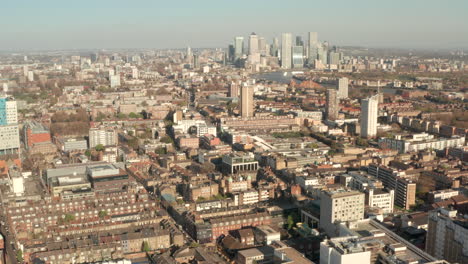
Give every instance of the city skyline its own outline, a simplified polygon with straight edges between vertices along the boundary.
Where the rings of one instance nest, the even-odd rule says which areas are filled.
[[[308,31],[319,32],[319,38],[341,46],[436,49],[464,48],[468,43],[468,22],[464,19],[463,6],[468,7],[466,1],[452,1],[450,7],[439,1],[424,1],[424,9],[421,8],[422,1],[382,3],[363,1],[349,3],[342,1],[332,6],[321,3],[298,1],[290,5],[283,5],[278,1],[239,2],[230,6],[212,1],[197,3],[188,2],[178,5],[167,3],[144,1],[137,5],[119,1],[113,2],[101,1],[88,6],[85,1],[79,4],[50,1],[38,3],[25,1],[6,2],[2,5],[6,12],[1,18],[3,40],[0,46],[0,50],[34,50],[116,48],[155,48],[159,49],[191,47],[198,48],[224,47],[232,41],[232,36],[247,36],[251,31],[265,37],[268,42],[286,32],[295,36],[299,35],[306,39]]]

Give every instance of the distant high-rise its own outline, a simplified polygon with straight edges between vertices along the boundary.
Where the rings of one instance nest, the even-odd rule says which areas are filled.
[[[250,63],[254,64],[258,64],[260,61],[259,43],[259,39],[257,35],[254,33],[252,33],[249,37],[249,44],[248,59]]]
[[[228,95],[228,97],[239,97],[239,84],[235,82],[231,82],[229,86]]]
[[[273,42],[271,48],[271,56],[276,57],[278,57],[279,46],[279,42],[278,38],[275,37],[273,40]]]
[[[295,46],[303,46],[304,44],[302,38],[302,36],[296,36],[296,39]]]
[[[318,37],[317,32],[309,32],[308,37],[309,35],[308,43],[308,47],[309,49],[308,54],[309,64],[313,64],[318,55],[317,52],[318,41]]]
[[[361,136],[365,138],[375,137],[377,133],[378,106],[378,95],[375,95],[368,98],[362,100],[361,105]]]
[[[91,62],[93,63],[97,62],[97,61],[99,57],[98,53],[91,53],[90,56]]]
[[[335,51],[331,51],[330,53],[329,51],[328,60],[328,64],[333,65],[338,65],[342,62],[339,61],[341,60],[340,57],[340,53]]]
[[[290,33],[283,33],[282,36],[281,56],[281,68],[286,69],[291,69],[292,67],[292,34]]]
[[[233,44],[230,44],[228,47],[228,55],[229,61],[234,61],[235,55],[235,49]]]
[[[241,58],[244,52],[244,37],[235,37],[234,42],[234,60],[236,60]]]
[[[258,41],[259,52],[261,56],[266,56],[267,54],[267,46],[266,41],[264,37],[260,37],[259,36]]]
[[[11,98],[4,97],[0,97],[0,155],[15,154],[19,154],[20,145],[17,112],[17,106],[16,101]]]
[[[247,85],[243,85],[241,88],[240,93],[240,112],[242,117],[244,118],[253,116],[254,108],[254,103],[253,98],[254,90],[252,86]]]
[[[338,119],[339,106],[339,102],[336,89],[327,89],[326,98],[326,118],[329,120],[334,121]]]
[[[138,68],[134,67],[133,69],[132,67],[132,78],[137,79],[139,78],[139,72]]]
[[[249,51],[248,55],[253,55],[258,53],[259,51],[259,40],[258,36],[254,33],[252,33],[249,37]]]
[[[318,44],[317,52],[317,56],[318,60],[320,60],[322,64],[327,64],[328,60],[328,54],[327,47],[324,45]]]
[[[119,87],[121,85],[120,80],[120,75],[112,75],[110,76],[109,77],[110,83],[110,87],[112,88]]]
[[[301,46],[293,46],[292,49],[292,63],[294,68],[301,68],[304,66],[303,55],[303,47]]]
[[[34,72],[32,71],[28,71],[28,76],[27,74],[28,80],[29,81],[31,82],[34,81]]]
[[[337,87],[338,91],[338,97],[339,99],[343,99],[348,98],[348,88],[349,82],[348,78],[344,77],[338,79]]]
[[[193,54],[193,68],[197,69],[198,67],[199,69],[199,56],[197,54]]]
[[[192,50],[190,46],[187,47],[186,56],[186,62],[189,64],[193,63],[192,62],[193,57]]]

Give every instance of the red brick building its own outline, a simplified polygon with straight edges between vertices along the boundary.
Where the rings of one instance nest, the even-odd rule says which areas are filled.
[[[211,219],[210,222],[212,226],[212,239],[215,240],[220,236],[229,234],[229,230],[230,231],[241,229],[247,227],[253,227],[261,225],[271,225],[271,216],[267,212],[263,213],[256,213],[244,215],[239,215],[219,218]]]
[[[47,142],[51,142],[51,138],[49,130],[41,124],[33,121],[34,122],[29,122],[25,124],[24,129],[24,138],[25,144],[27,148],[31,148],[34,144],[39,143]]]

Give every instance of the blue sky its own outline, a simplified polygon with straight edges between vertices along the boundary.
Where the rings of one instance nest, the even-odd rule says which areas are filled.
[[[181,0],[177,1],[143,0],[78,0],[0,0],[0,50],[23,49],[68,49],[91,48],[179,48],[189,45],[193,47],[226,47],[237,34],[247,36],[251,31],[264,36],[270,41],[273,36],[279,36],[283,32],[288,32],[305,37],[308,31],[317,31],[320,39],[339,45],[354,45],[374,47],[435,48],[468,48],[468,0],[393,0],[389,1],[375,0],[336,0],[332,1],[300,0]]]

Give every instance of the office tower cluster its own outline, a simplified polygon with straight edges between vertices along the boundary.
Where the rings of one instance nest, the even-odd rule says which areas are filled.
[[[234,38],[233,44],[229,45],[228,49],[227,60],[239,67],[250,67],[256,70],[260,67],[264,67],[268,63],[272,61],[276,61],[282,69],[296,69],[305,67],[305,66],[318,69],[337,69],[343,60],[343,54],[335,47],[329,48],[328,42],[319,42],[317,32],[308,32],[308,42],[304,41],[302,36],[299,35],[294,38],[292,33],[282,33],[280,41],[277,37],[274,37],[271,44],[267,44],[265,38],[253,33],[248,37],[247,44],[248,48],[244,48],[244,37],[240,36]]]

